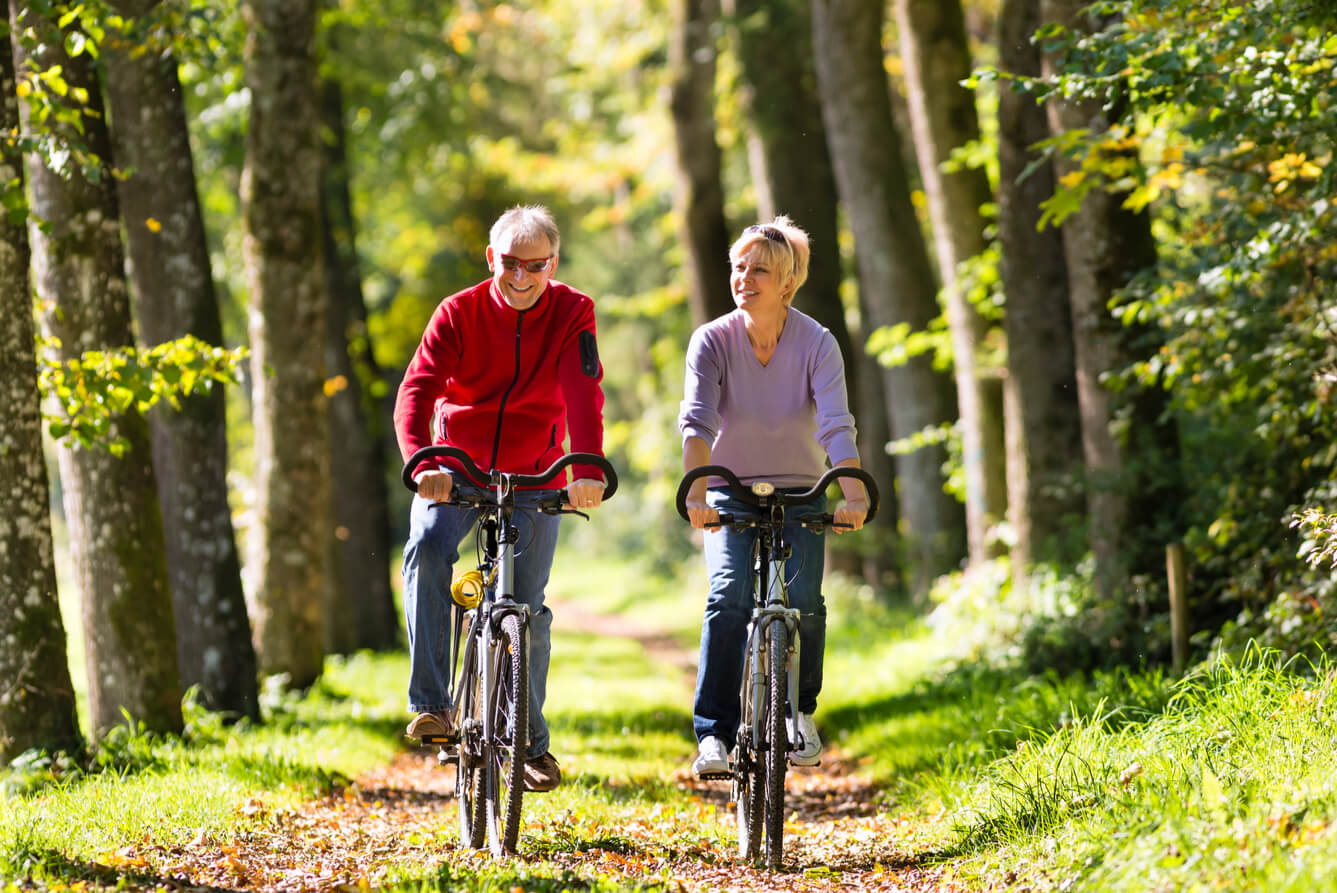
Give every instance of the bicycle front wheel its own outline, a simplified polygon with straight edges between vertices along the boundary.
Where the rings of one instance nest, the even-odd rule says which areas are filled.
[[[485,838],[484,784],[482,735],[483,707],[482,675],[476,636],[467,637],[457,689],[459,700],[456,717],[459,739],[457,762],[456,789],[460,840],[463,845],[476,849],[482,848]]]
[[[758,743],[752,731],[760,726],[756,711],[761,706],[754,694],[760,693],[754,684],[763,672],[765,649],[759,649],[755,634],[748,637],[747,655],[743,668],[743,682],[739,696],[741,722],[738,731],[738,743],[734,749],[733,772],[733,801],[738,814],[738,855],[750,862],[761,853],[761,832],[763,797],[766,792],[766,783],[762,773],[761,753],[757,748]]]
[[[509,614],[502,618],[492,655],[495,683],[489,702],[492,735],[487,743],[484,768],[486,777],[487,829],[489,844],[494,856],[516,851],[518,840],[521,803],[524,787],[524,767],[528,737],[529,685],[527,629],[517,614]]]
[[[776,619],[769,623],[766,630],[766,720],[764,726],[766,738],[762,750],[765,768],[765,855],[769,870],[778,870],[782,858],[784,810],[784,786],[789,746],[786,723],[788,636],[784,620]]]

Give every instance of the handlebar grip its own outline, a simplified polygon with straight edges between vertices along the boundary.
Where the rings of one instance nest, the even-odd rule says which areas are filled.
[[[478,486],[488,487],[489,475],[478,468],[469,455],[459,448],[446,445],[434,445],[421,448],[413,453],[406,462],[401,474],[401,480],[409,490],[416,493],[419,489],[414,474],[426,460],[434,458],[451,458],[461,462],[463,472]]]
[[[692,484],[700,478],[712,475],[723,477],[727,482],[734,497],[755,506],[761,505],[759,499],[746,487],[741,482],[731,470],[723,466],[715,465],[703,465],[692,469],[685,474],[679,486],[676,496],[676,506],[679,514],[685,520],[690,520],[686,506],[686,498]]]
[[[578,452],[567,454],[559,458],[546,470],[538,475],[515,475],[512,479],[516,485],[541,485],[548,482],[564,469],[575,464],[595,465],[603,472],[605,479],[605,487],[602,499],[606,500],[612,497],[618,488],[618,477],[612,465],[605,457],[593,453]],[[562,494],[565,498],[565,489]]]

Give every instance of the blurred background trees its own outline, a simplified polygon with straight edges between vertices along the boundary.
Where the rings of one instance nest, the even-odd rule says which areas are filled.
[[[813,273],[798,304],[834,331],[844,352],[865,461],[882,483],[885,522],[875,534],[832,545],[832,566],[862,577],[876,598],[976,618],[1034,665],[1064,670],[1169,659],[1164,547],[1182,542],[1190,558],[1190,594],[1199,652],[1256,638],[1291,650],[1334,643],[1329,568],[1335,498],[1331,396],[1337,339],[1331,114],[1337,84],[1334,15],[1324,4],[1109,0],[1090,7],[1064,0],[655,0],[498,3],[129,0],[50,8],[64,38],[43,43],[23,21],[11,33],[19,69],[12,91],[29,109],[16,143],[32,182],[7,173],[6,209],[29,229],[46,335],[38,359],[49,430],[61,447],[56,523],[76,552],[94,547],[97,529],[140,530],[139,578],[119,584],[111,572],[73,579],[97,635],[112,627],[98,586],[164,600],[154,642],[216,709],[253,716],[247,646],[263,670],[308,685],[327,654],[399,645],[394,589],[405,508],[387,406],[426,319],[440,298],[486,277],[487,226],[517,201],[549,204],[564,229],[561,278],[595,297],[605,371],[607,448],[629,492],[603,509],[599,549],[636,553],[652,572],[673,573],[694,546],[670,504],[680,471],[677,414],[685,343],[693,325],[728,309],[726,244],[747,224],[784,212],[814,235]],[[114,331],[71,302],[120,292],[77,284],[97,263],[129,285]],[[139,477],[89,502],[78,468],[94,464],[100,483],[137,466]],[[93,350],[134,357],[142,376],[104,373]],[[4,484],[43,488],[31,464],[0,465]],[[80,183],[113,205],[50,204]],[[1,620],[34,656],[47,638]],[[152,460],[140,411],[154,399]],[[0,739],[18,727],[0,698]],[[148,702],[116,700],[141,719]]]

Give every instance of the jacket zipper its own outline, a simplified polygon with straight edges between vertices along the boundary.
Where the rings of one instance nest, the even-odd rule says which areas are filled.
[[[511,392],[518,381],[520,371],[521,349],[521,333],[523,318],[525,311],[518,311],[515,338],[515,371],[511,382],[504,393],[498,410],[496,430],[494,441],[491,468],[496,470],[499,453],[502,425],[505,407]]]

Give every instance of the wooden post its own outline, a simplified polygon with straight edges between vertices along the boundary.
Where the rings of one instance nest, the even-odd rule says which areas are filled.
[[[1183,672],[1187,662],[1189,642],[1186,569],[1182,544],[1173,543],[1166,546],[1166,563],[1169,586],[1170,619],[1173,667],[1176,672]]]

